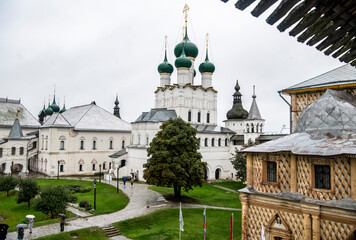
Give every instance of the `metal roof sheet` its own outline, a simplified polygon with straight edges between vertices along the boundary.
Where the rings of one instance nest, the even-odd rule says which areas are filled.
[[[256,98],[253,98],[253,99],[250,109],[247,119],[253,120],[254,119],[262,119],[259,109],[256,102]]]
[[[126,148],[124,149],[123,149],[109,156],[109,157],[113,158],[117,158],[121,156],[126,154],[127,152]]]
[[[24,137],[23,134],[21,126],[20,127],[19,119],[16,118],[14,122],[8,137],[8,139],[18,139]]]
[[[147,122],[164,122],[170,119],[170,118],[174,119],[177,118],[177,114],[176,114],[175,110],[169,110],[166,108],[154,108],[149,111],[151,112],[144,112],[136,119],[134,123]]]
[[[312,78],[292,86],[282,90],[280,90],[280,92],[284,92],[296,90],[313,88],[320,87],[325,87],[329,86],[345,84],[356,83],[356,68],[348,64],[342,66]]]
[[[195,128],[198,132],[199,133],[222,133],[224,134],[229,133],[234,134],[235,132],[230,130],[230,129],[216,125],[205,125],[195,124],[191,124],[191,126]]]
[[[8,127],[10,128],[13,124],[16,117],[17,112],[19,109],[18,117],[22,127],[25,128],[39,128],[40,124],[32,114],[21,104],[19,100],[14,100],[1,98],[0,101],[0,126]]]

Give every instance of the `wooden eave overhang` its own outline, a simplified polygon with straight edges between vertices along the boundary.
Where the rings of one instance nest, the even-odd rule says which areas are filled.
[[[288,34],[293,37],[297,37],[297,41],[312,46],[316,45],[316,48],[320,51],[324,51],[324,55],[332,55],[332,57],[337,58],[342,62],[349,63],[353,66],[356,66],[356,0],[260,0],[250,13],[254,16],[258,17],[269,8],[275,5],[276,7],[272,13],[267,17],[266,22],[271,25],[279,21],[277,28],[281,33],[292,27]],[[239,0],[235,3],[235,7],[241,10],[245,9],[257,0]],[[230,0],[220,0],[226,3]],[[278,6],[274,4],[278,2]]]
[[[352,83],[348,84],[340,84],[324,86],[316,87],[310,87],[301,89],[297,89],[285,90],[279,91],[283,94],[292,94],[308,92],[312,92],[325,91],[328,89],[332,89],[336,90],[348,88],[356,88],[356,83]]]

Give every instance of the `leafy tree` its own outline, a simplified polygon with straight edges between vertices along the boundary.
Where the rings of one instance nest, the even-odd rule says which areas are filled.
[[[34,197],[39,193],[40,189],[40,188],[37,183],[37,182],[31,179],[23,179],[20,185],[20,189],[17,195],[17,203],[27,202],[28,203],[28,207],[30,207],[30,202],[32,198],[36,198]]]
[[[254,143],[251,139],[249,139],[247,144],[243,145],[241,149],[239,151],[236,147],[235,149],[235,153],[233,154],[232,155],[231,162],[233,166],[236,171],[235,175],[238,181],[245,182],[246,182],[246,154],[244,153],[239,152],[244,149],[257,144],[257,142]]]
[[[59,213],[64,212],[69,201],[71,196],[68,190],[66,190],[64,186],[58,185],[60,186],[51,186],[46,188],[41,191],[39,199],[36,199],[35,203],[34,208],[36,211],[40,211],[46,214],[50,213],[52,218]]]
[[[170,119],[162,124],[159,131],[153,139],[147,151],[149,159],[144,166],[145,168],[143,177],[145,178],[148,184],[159,186],[174,187],[174,198],[180,198],[182,186],[187,193],[194,186],[202,186],[204,174],[205,163],[201,162],[202,155],[198,152],[199,148],[199,143],[196,137],[197,131],[187,123],[180,118],[176,119]]]
[[[15,178],[11,176],[6,176],[4,177],[0,177],[0,191],[5,191],[7,192],[7,196],[9,196],[9,191],[13,189],[17,186],[19,181]]]

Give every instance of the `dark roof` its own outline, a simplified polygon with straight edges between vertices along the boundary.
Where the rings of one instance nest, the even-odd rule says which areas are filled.
[[[244,135],[236,135],[232,136],[230,140],[235,141],[233,140],[238,141],[244,141]]]
[[[111,155],[108,156],[112,158],[117,158],[121,156],[126,154],[127,152],[126,148],[123,149]]]
[[[352,84],[356,86],[356,69],[348,64],[337,68],[317,76],[297,84],[287,88],[279,91],[283,93],[289,93],[299,91],[306,89],[312,89],[335,88],[341,88],[345,85],[348,86]]]
[[[24,137],[23,134],[19,121],[19,120],[20,119],[16,118],[9,134],[8,139],[19,139]]]
[[[260,0],[250,13],[254,16],[258,17],[277,2],[280,4],[275,5],[274,11],[268,16],[266,20],[268,24],[272,25],[280,21],[277,27],[279,31],[283,32],[293,26],[289,33],[290,36],[297,37],[298,42],[305,43],[310,46],[315,46],[319,51],[323,51],[327,55],[331,54],[335,58],[339,58],[340,61],[350,63],[354,66],[356,65],[356,21],[355,0],[349,0],[285,0],[281,1],[273,0]],[[238,0],[235,5],[236,8],[243,10],[250,6],[256,0]],[[227,3],[230,0],[220,0]]]
[[[149,122],[164,122],[170,119],[170,118],[174,119],[177,118],[177,114],[176,114],[175,110],[169,110],[166,108],[154,108],[149,111],[151,112],[144,112],[132,123]]]
[[[267,153],[280,152],[291,152],[297,155],[334,156],[344,154],[356,155],[356,98],[350,94],[342,91],[337,91],[328,89],[323,96],[316,100],[306,108],[302,112],[298,120],[296,133],[262,144],[245,149],[243,152],[263,152]]]
[[[230,129],[223,127],[215,125],[207,125],[191,124],[191,126],[195,128],[198,132],[199,133],[219,133],[224,134],[228,133],[233,134],[236,132],[230,130]]]
[[[260,119],[258,120],[262,119],[259,109],[256,102],[256,98],[253,98],[253,99],[250,109],[247,119],[253,120],[256,119]]]

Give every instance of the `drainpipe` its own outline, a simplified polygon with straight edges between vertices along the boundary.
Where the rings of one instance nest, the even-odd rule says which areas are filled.
[[[290,111],[290,135],[292,132],[292,109],[291,105],[281,94],[281,92],[278,92],[280,97],[285,101],[283,102],[285,102],[289,105]]]

